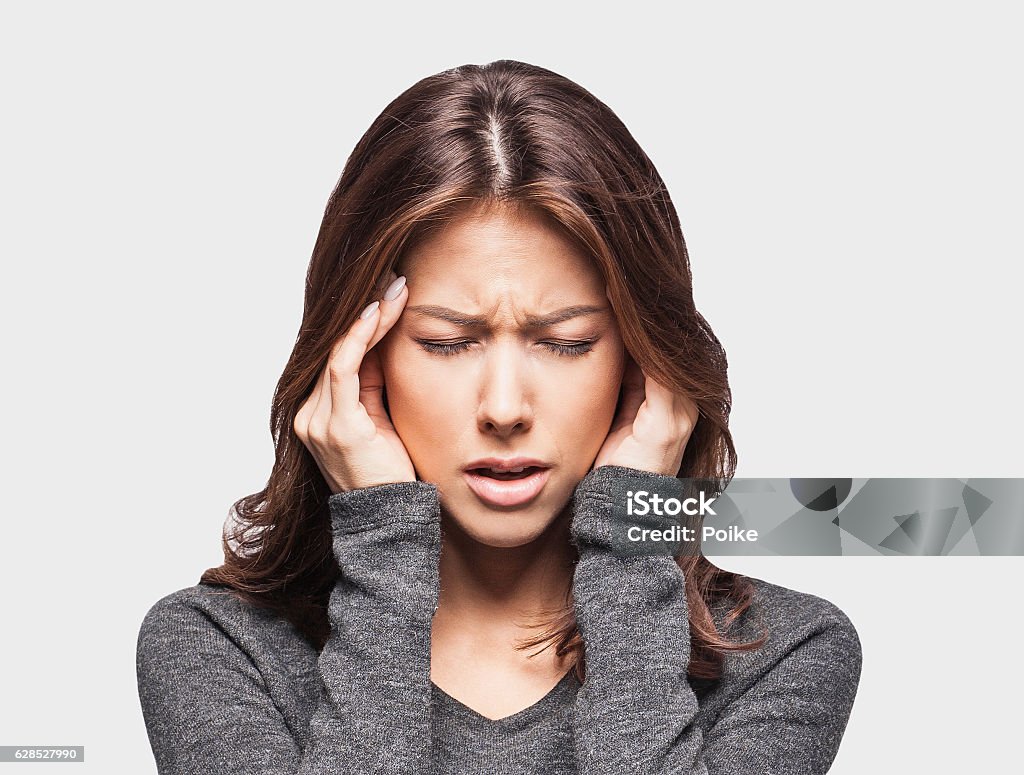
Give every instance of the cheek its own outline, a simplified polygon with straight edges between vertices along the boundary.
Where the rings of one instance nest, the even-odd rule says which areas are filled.
[[[613,373],[590,380],[583,389],[576,390],[577,395],[578,411],[586,416],[591,418],[590,423],[596,423],[599,419],[603,422],[605,418],[610,420],[617,406],[621,382]]]
[[[585,365],[586,368],[571,369],[558,374],[549,384],[547,404],[549,416],[558,418],[561,426],[570,431],[572,436],[582,439],[597,435],[603,438],[614,416],[618,401],[621,383],[621,368],[616,358],[604,358]]]
[[[450,369],[447,373],[442,365],[434,364],[419,357],[413,348],[397,345],[382,353],[382,366],[389,413],[397,431],[408,444],[435,444],[447,437],[446,425],[459,415],[453,409],[453,404],[457,402],[457,394],[452,383]]]

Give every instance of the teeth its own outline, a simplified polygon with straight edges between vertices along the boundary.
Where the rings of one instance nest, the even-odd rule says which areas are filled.
[[[526,466],[521,467],[503,470],[495,469],[494,468],[488,469],[494,473],[518,473],[524,471]]]

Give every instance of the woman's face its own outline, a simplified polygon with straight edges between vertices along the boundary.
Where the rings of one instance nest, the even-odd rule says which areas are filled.
[[[437,484],[444,514],[472,539],[490,546],[518,547],[538,537],[566,506],[576,485],[587,474],[608,432],[616,409],[625,361],[624,348],[602,276],[596,267],[538,213],[515,213],[505,209],[477,210],[456,219],[409,251],[396,271],[407,276],[409,297],[400,319],[379,344],[390,416],[421,480]],[[466,470],[486,464],[485,459],[530,458],[544,469],[518,481],[499,481],[488,472]]]

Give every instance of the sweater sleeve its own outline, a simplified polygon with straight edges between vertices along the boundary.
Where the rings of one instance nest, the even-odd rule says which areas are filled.
[[[581,775],[748,775],[808,775],[827,772],[837,750],[853,703],[860,667],[855,631],[838,617],[830,626],[826,621],[724,709],[706,736],[694,721],[700,706],[687,678],[691,646],[684,574],[672,556],[622,556],[612,551],[611,504],[614,481],[620,477],[646,480],[651,487],[671,477],[621,466],[603,466],[589,472],[574,493],[571,535],[580,555],[573,583],[575,613],[585,649],[586,676],[573,709],[578,766]],[[856,653],[855,663],[838,664],[836,654]]]
[[[273,700],[264,677],[244,649],[238,634],[229,632],[194,607],[179,605],[172,610],[152,609],[141,627],[137,655],[139,691],[144,717],[160,775],[307,775],[345,772],[354,775],[405,775],[429,772],[430,742],[430,629],[437,603],[440,532],[438,493],[434,484],[402,481],[332,495],[329,500],[334,554],[342,572],[329,598],[330,636],[317,660],[319,690],[307,730],[292,730]]]

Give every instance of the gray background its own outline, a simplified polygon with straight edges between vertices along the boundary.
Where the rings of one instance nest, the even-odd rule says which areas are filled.
[[[0,18],[3,111],[0,312],[3,324],[4,504],[0,605],[6,617],[0,665],[0,744],[85,744],[88,762],[75,772],[155,772],[135,694],[134,653],[138,624],[151,603],[218,563],[220,528],[232,501],[263,486],[272,458],[267,421],[270,398],[299,323],[303,275],[326,199],[353,144],[386,103],[419,78],[458,64],[512,57],[546,66],[579,82],[615,109],[659,167],[674,197],[692,255],[697,301],[729,352],[741,476],[1024,476],[1018,452],[1024,414],[1018,352],[1021,185],[1020,24],[1012,3],[809,3],[652,4],[435,4],[405,11],[378,2],[369,10],[192,2],[169,4],[4,3]],[[721,565],[830,599],[851,615],[865,644],[864,678],[834,773],[911,766],[931,772],[1005,771],[1018,761],[1012,722],[1024,684],[1017,658],[1020,558],[733,558]]]

